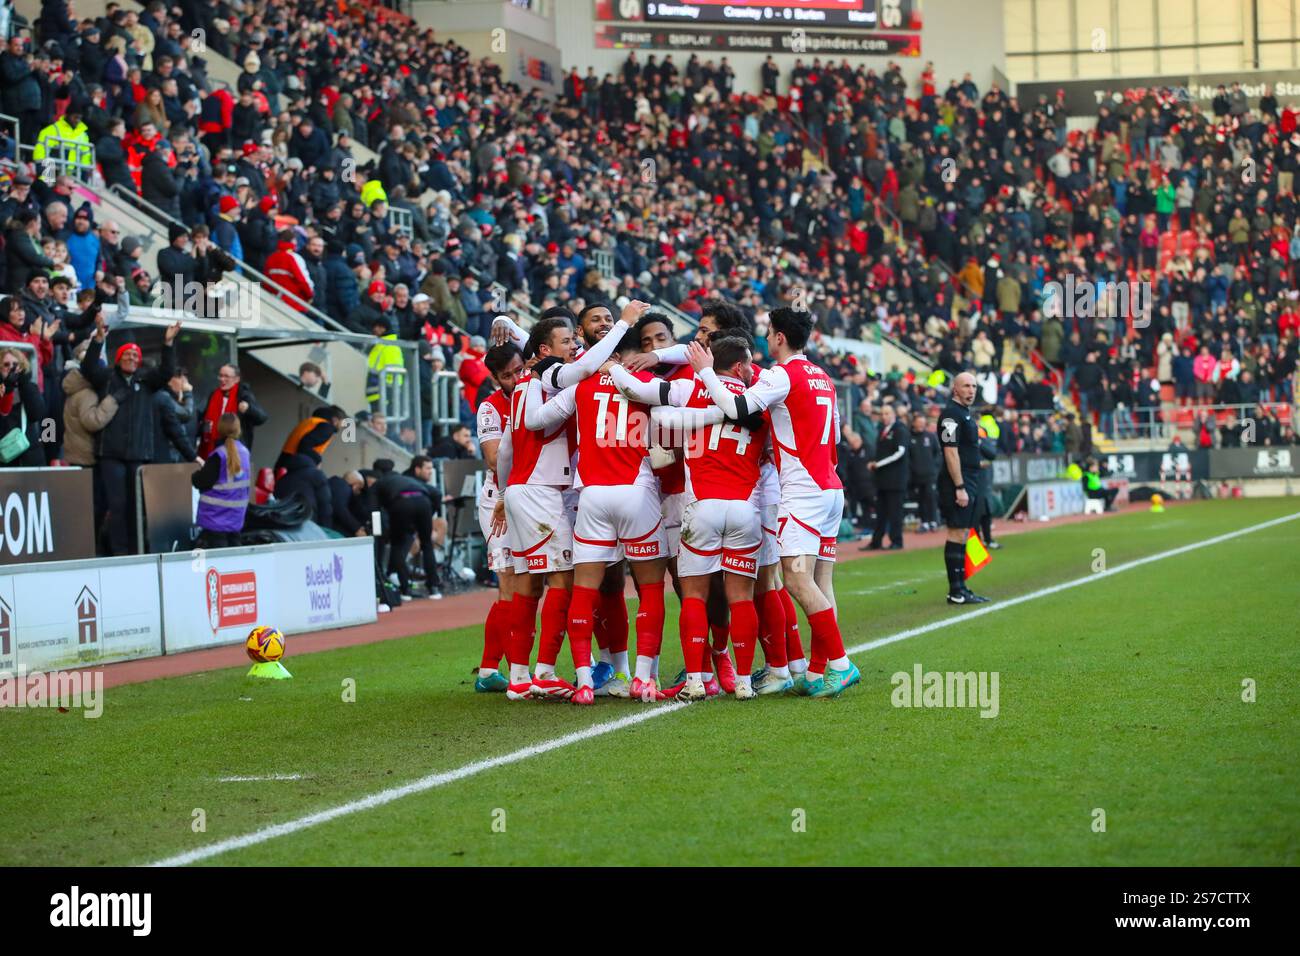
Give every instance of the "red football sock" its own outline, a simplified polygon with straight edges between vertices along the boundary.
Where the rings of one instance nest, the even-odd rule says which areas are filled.
[[[600,648],[614,654],[626,652],[628,648],[629,622],[627,605],[623,591],[612,593],[600,592],[597,597],[596,628],[597,643]]]
[[[785,615],[785,609],[778,590],[772,589],[760,594],[757,601],[760,625],[760,636],[767,665],[771,667],[782,667],[787,665]]]
[[[590,667],[594,611],[598,593],[594,588],[585,587],[574,585],[568,609],[568,630],[575,667]]]
[[[812,654],[808,668],[815,673],[824,673],[827,661],[844,656],[844,648],[833,608],[826,609],[809,616],[808,620],[812,634]]]
[[[730,605],[731,617],[730,635],[735,654],[735,667],[738,675],[747,676],[751,673],[758,633],[758,619],[755,604],[752,600],[734,602]]]
[[[712,636],[712,643],[711,647],[713,655],[719,655],[726,652],[730,634],[730,624],[710,624],[710,629]]]
[[[696,598],[684,598],[682,604],[679,625],[680,636],[687,673],[703,673],[704,663],[708,639],[707,609],[704,600]]]
[[[562,648],[567,627],[570,598],[570,591],[564,588],[548,588],[541,608],[541,637],[537,663],[554,666]]]
[[[655,584],[642,584],[640,588],[639,608],[636,617],[636,652],[638,656],[653,657],[659,655],[662,644],[665,616],[664,598],[665,594],[665,584],[661,581]]]
[[[485,623],[484,636],[484,647],[480,665],[481,668],[497,668],[506,647],[511,630],[510,619],[511,602],[504,600],[497,600],[492,604]]]
[[[804,658],[804,651],[801,643],[797,616],[794,603],[786,588],[782,587],[778,592],[785,611],[785,625],[787,662]]]
[[[516,592],[511,603],[511,630],[508,646],[508,660],[513,665],[529,666],[531,659],[539,598],[535,596],[529,596]]]

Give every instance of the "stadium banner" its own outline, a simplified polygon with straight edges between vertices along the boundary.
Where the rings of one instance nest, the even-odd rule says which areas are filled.
[[[91,470],[76,468],[4,468],[0,473],[0,566],[91,558],[95,556],[92,475]]]
[[[191,482],[191,475],[201,467],[192,461],[172,464],[150,464],[141,466],[137,472],[137,532],[141,553],[165,553],[190,550],[197,536],[194,518],[198,494]]]
[[[1205,478],[1209,474],[1207,452],[1199,449],[1190,449],[1180,452],[1159,452],[1115,453],[1101,456],[1099,460],[1104,475],[1138,483],[1157,483],[1165,478],[1172,479],[1189,476],[1194,480]]]
[[[124,557],[25,565],[0,571],[0,670],[35,672],[156,656],[162,654],[162,634],[157,555]]]
[[[1027,488],[1028,504],[1028,515],[1030,520],[1039,520],[1045,518],[1055,518],[1082,513],[1084,509],[1085,497],[1081,483],[1072,481],[1052,481],[1030,484]]]
[[[780,54],[801,52],[810,55],[870,55],[920,57],[920,34],[844,34],[831,31],[805,30],[797,35],[793,31],[735,30],[717,30],[655,26],[633,27],[597,25],[595,40],[597,49],[715,50],[722,53],[751,52]]]
[[[564,75],[561,68],[561,52],[556,47],[530,39],[512,30],[509,37],[510,56],[507,73],[508,82],[516,83],[525,89],[532,88],[557,95],[562,92]]]
[[[242,642],[255,625],[271,625],[288,634],[373,622],[377,617],[374,578],[374,541],[370,538],[344,538],[210,550],[160,556],[166,653]]]
[[[1013,485],[1025,485],[1033,482],[1054,480],[1063,476],[1069,463],[1066,454],[1044,454],[1020,453],[994,459],[992,463],[993,472],[992,482],[995,487]]]
[[[1289,447],[1258,447],[1215,449],[1208,451],[1208,462],[1207,477],[1214,479],[1245,478],[1292,478],[1298,475],[1297,467],[1300,463],[1300,449]]]
[[[1023,107],[1030,110],[1036,105],[1040,94],[1045,94],[1050,102],[1055,102],[1057,90],[1064,90],[1067,111],[1071,117],[1095,117],[1099,106],[1105,104],[1114,107],[1124,100],[1137,101],[1151,91],[1166,89],[1179,101],[1197,104],[1208,113],[1219,84],[1230,90],[1233,82],[1240,82],[1251,106],[1257,106],[1265,84],[1274,91],[1280,105],[1293,104],[1300,100],[1300,70],[1279,70],[1229,74],[1176,74],[1016,84],[1016,95]]]
[[[923,27],[919,0],[688,0],[664,3],[657,0],[594,0],[596,21],[656,21],[660,22],[738,24],[796,27],[809,25],[847,27],[855,29],[888,29],[919,30]]]

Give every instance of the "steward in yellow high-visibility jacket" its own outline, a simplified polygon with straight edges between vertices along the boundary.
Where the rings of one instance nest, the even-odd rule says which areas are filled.
[[[378,319],[373,326],[378,331],[382,320],[383,326],[382,335],[378,332],[380,340],[373,345],[368,356],[368,368],[366,384],[366,399],[373,409],[379,403],[381,386],[380,382],[381,372],[384,368],[392,366],[404,367],[404,357],[402,349],[397,344],[397,336],[386,319]],[[399,376],[390,372],[384,376],[384,385],[391,385]]]
[[[40,131],[32,155],[38,166],[47,157],[81,167],[88,172],[93,166],[93,153],[87,127],[78,112],[70,110]],[[64,169],[58,172],[68,172]]]
[[[382,201],[387,202],[387,196],[381,181],[376,177],[368,180],[362,187],[360,191],[360,198],[364,205],[369,208],[377,201]]]

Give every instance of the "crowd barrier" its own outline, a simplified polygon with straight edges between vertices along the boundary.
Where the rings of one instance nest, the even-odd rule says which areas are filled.
[[[374,622],[377,616],[374,571],[374,539],[367,537],[276,544],[192,552],[16,565],[0,569],[0,671],[44,671],[109,663],[243,642],[255,624],[269,624],[289,634]]]

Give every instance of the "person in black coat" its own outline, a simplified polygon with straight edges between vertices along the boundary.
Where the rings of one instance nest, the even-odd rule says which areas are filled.
[[[180,196],[185,177],[185,170],[179,164],[174,168],[169,166],[170,149],[160,147],[153,150],[144,157],[141,175],[141,194],[143,199],[157,207],[164,213],[177,220],[181,218],[181,207]]]
[[[353,471],[342,477],[332,476],[327,480],[332,503],[332,527],[341,534],[348,537],[366,535],[366,523],[358,517],[353,503],[360,504],[359,500],[365,490],[364,480],[359,472]]]
[[[53,261],[44,255],[39,241],[40,217],[29,209],[21,208],[13,218],[14,227],[8,231],[5,241],[5,253],[7,270],[6,287],[15,291],[23,290],[31,276],[38,270],[45,270],[54,267]]]
[[[412,597],[407,560],[413,538],[418,539],[423,566],[431,596],[440,594],[437,590],[439,575],[433,553],[432,531],[434,515],[441,511],[441,497],[437,489],[419,478],[390,471],[377,479],[367,492],[369,506],[366,511],[381,510],[384,514],[390,552],[387,572],[397,574],[404,600]],[[412,462],[412,470],[417,474],[432,470],[432,461],[426,457],[416,455]]]
[[[169,245],[157,253],[158,281],[168,287],[169,297],[164,299],[163,306],[171,308],[181,309],[196,279],[196,261],[188,249],[190,237],[188,230],[183,225],[173,224],[169,228]]]
[[[917,501],[921,532],[928,531],[938,526],[936,483],[942,456],[936,432],[931,428],[926,415],[922,413],[914,417],[911,433],[911,448],[909,458],[909,482],[911,495]]]
[[[884,535],[888,530],[891,549],[903,549],[903,498],[909,482],[909,457],[911,441],[910,430],[898,417],[893,406],[886,404],[881,411],[881,428],[877,439],[875,459],[867,465],[874,475],[877,494],[877,520],[868,550],[881,550]]]
[[[140,465],[154,461],[157,408],[153,400],[153,393],[166,387],[175,367],[173,343],[182,325],[178,322],[166,329],[159,366],[142,366],[142,351],[132,342],[118,347],[111,367],[99,364],[107,331],[107,323],[102,313],[96,316],[96,329],[82,361],[81,372],[100,397],[112,394],[118,403],[118,412],[99,434],[97,440],[98,468],[108,510],[107,527],[110,555],[133,554],[131,530],[135,525],[136,472]]]
[[[99,162],[106,186],[110,189],[115,183],[135,193],[135,185],[130,173],[126,153],[122,144],[122,138],[125,134],[125,122],[119,119],[114,121],[108,133],[100,137],[96,142],[95,158]]]
[[[290,156],[301,159],[307,168],[315,167],[319,170],[328,160],[330,148],[329,138],[323,130],[316,126],[314,121],[310,115],[304,115],[289,140],[288,148]]]
[[[193,397],[193,393],[184,368],[177,368],[167,387],[155,392],[153,398],[157,409],[158,432],[154,440],[155,462],[166,463],[192,462],[198,461]]]
[[[34,143],[42,125],[43,96],[40,82],[33,71],[25,38],[16,33],[9,40],[7,49],[0,56],[0,101],[5,113],[18,117],[20,142]]]

